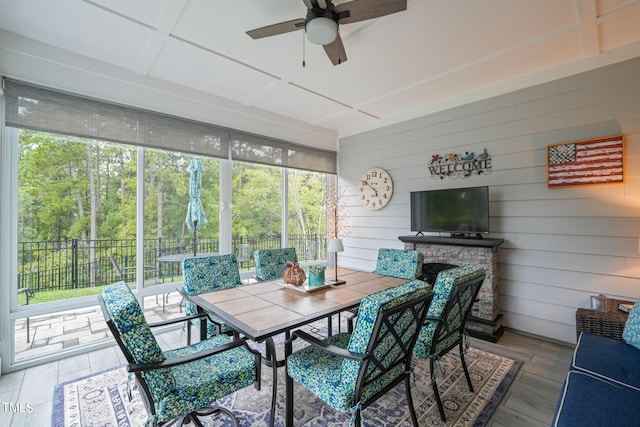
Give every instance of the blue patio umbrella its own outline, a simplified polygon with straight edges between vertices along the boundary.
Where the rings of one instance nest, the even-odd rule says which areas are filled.
[[[187,168],[190,174],[189,195],[189,200],[186,218],[185,222],[189,229],[189,230],[193,230],[194,235],[193,244],[193,248],[194,256],[196,256],[196,235],[198,229],[207,223],[207,218],[202,205],[201,198],[202,173],[205,169],[200,158],[194,157]]]

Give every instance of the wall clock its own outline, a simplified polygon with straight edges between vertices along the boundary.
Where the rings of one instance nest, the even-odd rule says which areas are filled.
[[[388,204],[393,193],[393,184],[392,179],[389,174],[385,170],[378,168],[372,168],[363,173],[360,179],[359,188],[359,197],[362,204],[367,208],[373,210],[377,210],[382,208]]]

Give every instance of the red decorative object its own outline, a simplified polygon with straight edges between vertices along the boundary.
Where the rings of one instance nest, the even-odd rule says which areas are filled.
[[[623,166],[623,135],[616,135],[607,137],[547,146],[547,180],[549,188],[553,187],[588,184],[609,183],[619,183],[624,181]]]
[[[285,283],[290,284],[295,286],[299,286],[303,284],[306,279],[306,275],[303,269],[299,267],[299,263],[295,262],[287,261],[287,265],[289,266],[285,271],[283,277]]]

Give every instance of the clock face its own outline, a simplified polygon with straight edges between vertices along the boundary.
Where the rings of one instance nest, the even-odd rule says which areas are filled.
[[[377,168],[372,168],[367,171],[361,176],[359,186],[359,198],[362,204],[366,207],[373,210],[377,210],[382,208],[388,204],[391,198],[393,191],[393,183],[389,174],[384,170]]]

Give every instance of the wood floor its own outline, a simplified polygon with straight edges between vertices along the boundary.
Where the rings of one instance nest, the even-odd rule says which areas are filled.
[[[507,331],[497,344],[474,339],[470,342],[472,346],[494,351],[523,361],[523,367],[518,371],[517,377],[488,423],[487,427],[508,427],[549,426],[551,421],[562,383],[566,374],[573,351],[572,347],[556,344]],[[124,364],[124,359],[117,348],[113,346],[102,350],[3,375],[0,378],[0,425],[20,427],[25,426],[46,426],[51,424],[53,389],[56,384]],[[164,348],[175,348],[185,341],[180,331],[171,331],[159,336],[160,345]]]

